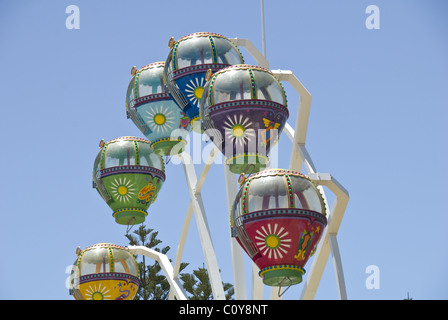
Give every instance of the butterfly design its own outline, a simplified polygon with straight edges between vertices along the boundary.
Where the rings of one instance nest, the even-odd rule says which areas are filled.
[[[266,129],[262,131],[261,135],[263,142],[262,142],[265,147],[272,137],[273,139],[273,135],[271,135],[271,130],[275,130],[279,128],[281,124],[281,122],[275,122],[274,120],[270,120],[266,118],[262,118],[263,122],[266,128]]]

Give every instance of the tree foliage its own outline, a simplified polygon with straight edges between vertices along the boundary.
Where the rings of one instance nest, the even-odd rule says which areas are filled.
[[[207,269],[203,267],[196,270],[193,270],[193,274],[184,273],[179,275],[181,280],[182,280],[185,291],[186,291],[192,295],[188,298],[191,300],[209,300],[213,299],[211,285],[209,280],[208,273]],[[227,283],[223,283],[223,287],[225,292],[226,299],[231,300],[233,296],[234,292],[233,285]]]
[[[138,261],[138,265],[140,277],[140,285],[134,300],[165,300],[169,298],[170,287],[169,283],[162,271],[159,263],[142,255],[141,261]],[[190,263],[180,263],[180,277],[184,290],[191,295],[187,299],[194,300],[209,300],[213,298],[212,294],[212,290],[209,279],[207,269],[203,267],[193,270],[193,274],[185,273],[181,273]],[[170,249],[169,245],[160,249],[158,246],[163,242],[157,238],[158,232],[140,225],[138,229],[133,231],[133,233],[125,235],[129,241],[129,244],[133,246],[144,246],[161,253],[166,254]],[[223,287],[226,294],[226,299],[232,299],[234,292],[233,285],[227,283],[223,283]]]

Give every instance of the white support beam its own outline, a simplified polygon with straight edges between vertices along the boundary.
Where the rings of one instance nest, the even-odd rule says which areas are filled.
[[[174,266],[174,276],[177,277],[180,271],[180,267],[184,249],[187,236],[193,212],[193,206],[191,201],[190,201],[184,221],[178,244]],[[209,170],[214,160],[219,152],[220,151],[216,148],[212,149],[202,169],[196,184],[196,192],[201,192],[202,187],[204,183]],[[169,299],[170,300],[174,299],[174,294],[172,290],[170,290]]]
[[[307,170],[308,174],[315,173],[317,172],[316,168],[305,146],[306,145],[299,145],[299,150],[301,155],[304,160],[305,166]]]
[[[281,81],[289,82],[295,90],[299,93],[300,97],[297,115],[296,117],[295,126],[292,143],[293,143],[291,152],[289,169],[300,172],[303,160],[299,150],[300,146],[305,144],[307,130],[309,119],[311,104],[311,95],[296,76],[290,70],[272,70],[271,72]],[[288,125],[285,129],[291,133],[292,128]]]
[[[211,166],[213,163],[216,157],[220,153],[219,149],[215,146],[214,146],[206,160],[202,168],[196,184],[196,192],[201,192],[204,183]]]
[[[344,276],[339,248],[337,240],[337,234],[329,234],[329,243],[331,251],[336,280],[337,281],[338,293],[340,300],[347,300],[347,296]]]
[[[135,255],[142,255],[147,257],[159,263],[163,272],[169,283],[171,289],[178,300],[185,300],[187,299],[184,291],[177,277],[173,277],[173,268],[167,256],[161,253],[151,249],[144,246],[128,246],[129,252]]]
[[[232,39],[230,39],[236,46],[243,47],[248,51],[248,52],[256,61],[258,65],[266,69],[269,69],[269,63],[265,57],[252,43],[249,39],[230,38]]]
[[[298,150],[300,154],[300,159],[304,161],[309,177],[316,182],[325,202],[327,209],[328,224],[318,248],[303,288],[301,296],[302,299],[313,299],[317,290],[322,274],[331,252],[337,282],[339,298],[345,300],[347,296],[341,258],[336,236],[340,226],[349,198],[348,191],[335,179],[328,174],[319,174],[304,144],[298,143]],[[325,184],[336,196],[332,210],[328,211],[328,204],[323,187]],[[294,144],[295,138],[295,130],[287,123],[285,127],[285,133]]]
[[[258,274],[260,270],[256,265],[255,263],[252,263],[252,289],[251,296],[252,300],[264,300],[264,284],[261,277]]]
[[[243,250],[236,240],[236,239],[230,236],[231,232],[229,224],[229,233],[231,250],[232,262],[233,277],[234,283],[234,292],[236,300],[246,300],[247,296],[245,276],[244,265],[244,254]],[[230,215],[232,208],[234,200],[238,191],[235,175],[229,170],[229,166],[225,164],[225,160],[223,155],[224,173],[226,189],[227,200],[228,214]]]
[[[329,231],[325,228],[322,238],[320,241],[312,262],[310,269],[306,278],[303,284],[302,293],[301,291],[300,299],[305,300],[312,300],[314,297],[318,287],[322,275],[329,257],[330,251],[330,247],[327,242],[325,245],[326,236]]]
[[[328,187],[336,196],[330,214],[326,216],[328,222],[317,250],[309,273],[306,279],[301,295],[301,299],[313,299],[317,290],[321,278],[327,261],[331,252],[335,263],[336,280],[338,284],[339,296],[342,299],[346,299],[345,286],[341,261],[338,247],[335,238],[347,206],[349,198],[349,194],[341,184],[329,174],[313,173],[308,177],[319,185]],[[330,251],[333,249],[336,250],[335,252]]]
[[[336,198],[332,208],[330,218],[332,219],[328,223],[327,229],[329,229],[329,233],[333,234],[337,234],[348,203],[349,198],[349,194],[347,190],[333,177],[327,173],[314,173],[309,175],[309,178],[314,181],[319,185],[326,186],[335,194]]]
[[[184,249],[189,228],[191,220],[193,213],[193,206],[191,202],[190,201],[185,217],[184,222],[180,236],[176,253],[176,256],[173,269],[173,277],[178,278],[181,263]],[[169,296],[168,300],[173,300],[174,298],[174,292],[172,288],[170,290]]]
[[[213,296],[215,300],[226,300],[216,255],[212,241],[209,228],[206,217],[201,194],[196,188],[198,181],[191,157],[187,153],[183,153],[177,156],[182,160],[185,173],[194,213],[201,244],[212,290]]]
[[[262,31],[262,42],[263,56],[266,57],[266,47],[265,30],[264,12],[264,5],[263,0],[260,0],[261,8],[261,13]]]

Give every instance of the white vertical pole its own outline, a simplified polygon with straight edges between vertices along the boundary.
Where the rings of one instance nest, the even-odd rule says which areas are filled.
[[[264,284],[261,277],[258,274],[260,270],[256,265],[255,263],[252,263],[252,292],[251,297],[252,295],[252,300],[263,300],[264,298]]]
[[[342,300],[347,300],[347,296],[345,282],[340,253],[337,241],[337,235],[335,234],[330,234],[329,237],[329,241],[335,273],[337,283],[339,299]]]
[[[262,31],[262,47],[263,55],[266,59],[266,47],[265,34],[265,30],[264,13],[264,5],[263,0],[261,0],[261,13]]]
[[[247,296],[245,279],[244,262],[244,254],[242,249],[237,242],[236,239],[230,236],[230,240],[233,273],[235,300],[246,300]],[[228,209],[228,213],[231,214],[233,203],[237,193],[237,186],[234,174],[231,173],[228,166],[225,163],[225,159],[223,159],[223,163],[227,198]],[[230,235],[230,229],[228,234]]]
[[[184,153],[178,156],[181,158],[185,172],[194,213],[203,252],[214,299],[217,300],[225,300],[225,296],[218,264],[216,255],[212,241],[209,228],[206,217],[201,194],[196,189],[198,182],[191,157]]]
[[[348,192],[341,186],[337,180],[333,178],[328,174],[316,174],[309,174],[310,179],[321,185],[327,186],[336,196],[333,202],[332,208],[327,216],[327,226],[324,230],[323,234],[313,259],[310,271],[308,275],[301,294],[301,299],[313,299],[315,295],[327,261],[331,253],[332,253],[335,270],[339,296],[342,299],[346,299],[345,286],[341,261],[339,251],[335,237],[337,233],[347,205],[349,198]],[[334,252],[331,250],[337,250]]]
[[[173,275],[176,280],[180,271],[180,266],[184,248],[193,212],[193,205],[191,201],[190,201],[184,221],[177,249],[175,262],[173,268]],[[204,183],[209,170],[214,160],[218,153],[216,146],[210,153],[202,169],[199,177],[196,183],[195,192],[197,193],[201,192],[202,187]],[[174,294],[173,290],[170,290],[169,300],[174,300]]]
[[[188,232],[193,212],[193,206],[191,202],[190,203],[186,213],[179,241],[176,254],[176,257],[173,268],[173,276],[176,280],[177,279],[180,271],[180,267],[183,253]],[[171,287],[168,300],[173,300],[174,298],[174,292]]]

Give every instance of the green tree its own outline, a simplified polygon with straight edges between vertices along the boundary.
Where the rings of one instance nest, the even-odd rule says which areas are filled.
[[[191,300],[209,300],[213,299],[211,285],[209,280],[208,273],[207,269],[203,266],[202,268],[198,268],[197,270],[193,270],[193,274],[184,273],[179,275],[181,280],[182,280],[185,291],[186,291],[192,295],[188,298]],[[227,283],[223,283],[223,287],[225,294],[227,300],[231,300],[234,293],[234,289],[232,284]]]
[[[142,261],[138,262],[140,278],[140,285],[134,300],[164,300],[168,299],[170,288],[168,281],[161,271],[161,267],[159,263],[150,259],[146,259],[146,257],[142,255]],[[148,228],[141,224],[140,227],[131,234],[124,235],[128,238],[130,245],[137,246],[144,246],[161,253],[166,254],[171,247],[167,246],[161,249],[157,247],[162,241],[157,238],[158,232]],[[180,267],[180,271],[187,267],[189,263],[181,263]]]
[[[138,262],[140,277],[140,285],[134,300],[164,300],[168,299],[170,288],[169,283],[162,271],[158,262],[152,260],[142,256],[142,261]],[[183,287],[187,293],[191,294],[187,299],[194,300],[209,300],[213,298],[209,279],[207,269],[203,267],[193,271],[193,274],[185,273],[180,273],[180,279],[183,283]],[[131,246],[144,246],[161,253],[166,254],[170,249],[169,245],[161,249],[157,247],[162,241],[157,238],[158,232],[140,225],[138,230],[134,230],[132,234],[125,234]],[[226,300],[232,299],[234,292],[233,285],[227,283],[223,283],[223,287],[226,294]],[[190,264],[182,262],[180,266],[180,272]]]

